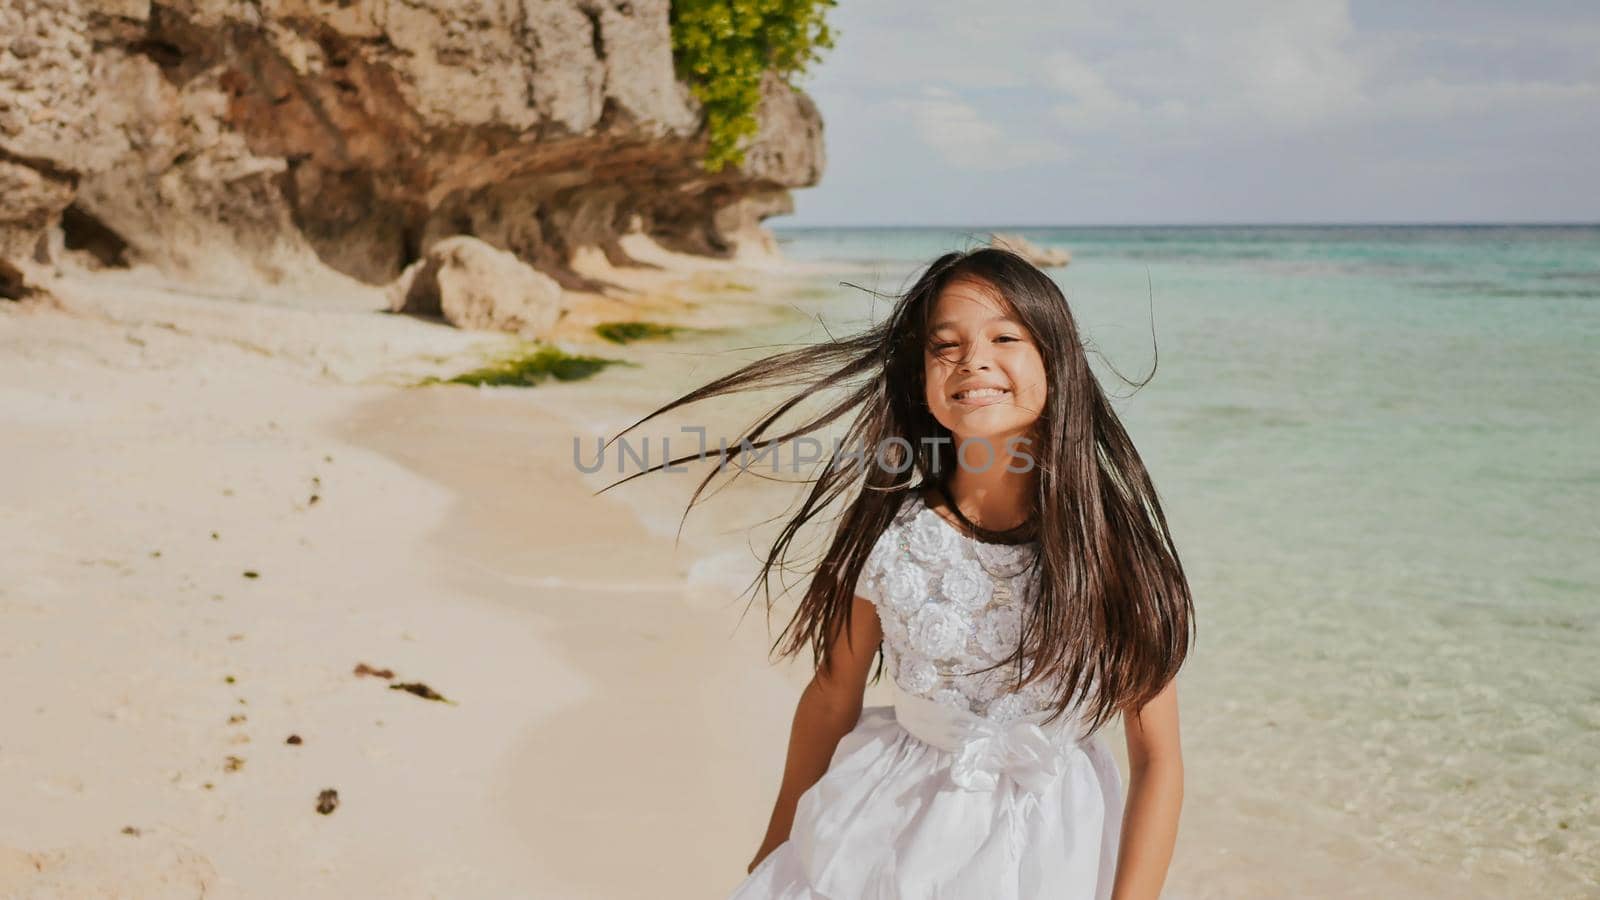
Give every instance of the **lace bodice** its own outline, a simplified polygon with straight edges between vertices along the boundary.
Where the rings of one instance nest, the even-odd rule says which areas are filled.
[[[1007,721],[1048,707],[1056,681],[1046,678],[1014,693],[1015,663],[974,675],[968,673],[996,664],[1013,653],[1020,638],[1023,608],[1034,592],[1037,542],[1015,545],[986,543],[967,536],[926,505],[919,492],[913,490],[875,544],[856,584],[855,593],[874,603],[882,627],[885,664],[898,689],[998,721]]]

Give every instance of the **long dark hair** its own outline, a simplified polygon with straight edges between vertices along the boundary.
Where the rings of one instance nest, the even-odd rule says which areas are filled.
[[[1195,630],[1191,592],[1148,471],[1094,375],[1064,293],[1045,273],[1011,251],[986,246],[938,256],[896,301],[886,318],[859,334],[802,346],[757,360],[675,399],[620,432],[613,441],[652,418],[687,404],[754,388],[792,387],[793,393],[746,429],[727,451],[781,452],[781,445],[855,415],[807,494],[799,512],[784,524],[751,587],[763,587],[769,618],[774,606],[768,584],[773,568],[786,572],[785,558],[796,533],[821,512],[845,501],[827,550],[791,620],[771,646],[781,660],[810,646],[816,667],[829,667],[834,636],[848,631],[856,582],[869,553],[909,493],[931,487],[945,494],[951,512],[981,541],[1038,540],[1032,601],[1024,611],[1022,637],[1013,656],[1019,686],[1052,676],[1060,680],[1052,718],[1075,707],[1092,733],[1125,708],[1136,710],[1160,692],[1182,667]],[[959,278],[982,281],[1002,294],[1039,346],[1048,377],[1047,399],[1028,449],[1037,468],[1032,520],[1004,533],[981,528],[966,518],[951,498],[947,482],[956,469],[952,435],[932,414],[925,402],[924,365],[929,317],[944,287]],[[781,417],[812,397],[840,394],[837,402],[796,427],[768,437]],[[635,473],[602,490],[644,474],[698,458],[687,455]],[[720,463],[695,489],[690,509],[728,457],[714,453]],[[873,681],[883,673],[881,652]]]

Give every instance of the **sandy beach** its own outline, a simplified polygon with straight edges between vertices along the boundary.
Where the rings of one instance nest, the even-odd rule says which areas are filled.
[[[585,327],[570,326],[567,347],[640,362],[639,368],[526,389],[414,384],[425,377],[467,370],[511,339],[385,313],[379,292],[237,298],[200,296],[139,270],[65,275],[61,307],[0,304],[0,401],[10,473],[0,505],[0,677],[10,686],[0,719],[0,897],[723,897],[741,878],[770,812],[805,665],[768,666],[766,621],[737,602],[770,524],[795,498],[783,485],[745,484],[697,510],[675,534],[694,478],[658,475],[595,495],[617,472],[579,473],[571,442],[611,434],[734,359],[661,369],[673,342],[619,346],[581,340]],[[1186,753],[1191,778],[1168,898],[1492,896],[1449,868],[1377,849],[1342,813],[1250,789],[1238,770],[1240,706],[1220,690],[1208,656],[1186,683]],[[633,292],[577,306],[590,323],[620,314],[703,324],[767,321],[809,272],[802,265],[689,265],[663,257],[663,270],[625,273]],[[1106,736],[1126,773],[1120,726]],[[888,702],[883,684],[871,687],[867,702]]]
[[[793,679],[763,665],[765,640],[755,614],[739,630],[696,581],[697,603],[684,602],[694,555],[647,531],[615,496],[595,497],[572,466],[568,423],[526,402],[533,391],[400,384],[467,367],[504,340],[381,312],[381,294],[335,298],[314,309],[195,296],[133,276],[79,273],[62,280],[63,309],[0,305],[0,407],[7,425],[0,583],[0,675],[9,686],[0,749],[0,896],[274,897],[661,896],[715,896],[738,880],[759,836],[792,710]],[[389,688],[420,681],[449,703]],[[393,679],[353,673],[359,663],[392,671]],[[319,815],[319,795],[336,790],[337,808]]]

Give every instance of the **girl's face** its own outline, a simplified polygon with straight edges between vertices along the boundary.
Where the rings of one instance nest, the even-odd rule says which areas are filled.
[[[1004,455],[1007,437],[1027,435],[1045,407],[1047,384],[1046,368],[1036,341],[1016,318],[1010,306],[986,281],[959,278],[945,286],[933,308],[924,357],[926,402],[933,416],[952,432],[958,445],[964,439],[983,438],[990,442],[995,453]],[[971,450],[968,457],[973,465],[983,466],[983,451]]]

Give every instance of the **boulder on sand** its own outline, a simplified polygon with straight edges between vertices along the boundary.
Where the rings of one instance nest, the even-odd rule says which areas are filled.
[[[461,329],[506,331],[528,339],[538,338],[554,326],[562,313],[562,289],[556,281],[532,268],[514,254],[496,248],[474,237],[459,234],[436,242],[388,287],[390,311],[440,317]]]

